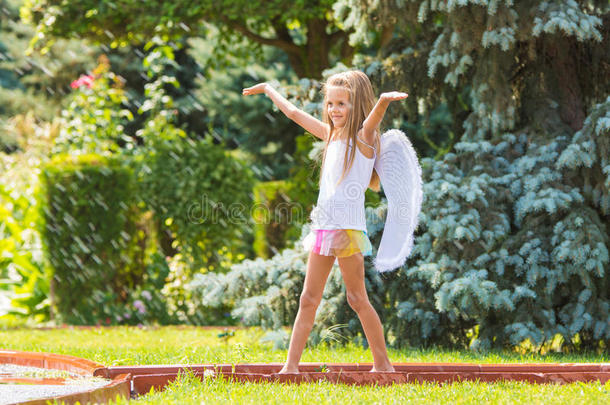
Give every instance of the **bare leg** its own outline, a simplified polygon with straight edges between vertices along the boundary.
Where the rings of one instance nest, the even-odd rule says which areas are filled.
[[[369,300],[366,290],[364,280],[364,259],[362,253],[358,253],[347,257],[338,259],[341,271],[346,287],[347,295],[347,299],[350,306],[357,314],[361,322],[366,337],[372,352],[374,360],[374,368],[370,371],[395,371],[388,357],[382,325],[379,317]]]
[[[319,305],[328,276],[335,260],[335,256],[325,256],[310,252],[308,260],[306,274],[304,282],[304,287],[300,297],[299,308],[293,328],[286,363],[279,373],[298,373],[298,364],[314,322],[316,311]]]

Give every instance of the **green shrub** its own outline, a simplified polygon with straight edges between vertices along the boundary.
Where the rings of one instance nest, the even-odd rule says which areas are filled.
[[[19,193],[14,192],[14,188],[4,184],[0,184],[0,253],[0,318],[6,314],[29,317],[38,322],[47,320],[49,316],[49,304],[48,300],[49,286],[49,269],[40,253],[40,235],[32,228],[38,219],[39,213],[36,207],[34,193],[37,187],[30,184],[21,189]]]
[[[59,133],[55,140],[52,150],[53,154],[70,153],[76,151],[80,154],[93,153],[103,154],[109,151],[116,152],[120,150],[121,146],[128,149],[133,147],[133,139],[125,135],[124,126],[134,118],[132,113],[123,107],[129,102],[120,77],[110,70],[110,65],[106,57],[102,55],[98,60],[99,64],[93,71],[91,75],[83,75],[72,83],[76,88],[70,97],[69,102],[61,112],[61,124]]]
[[[209,139],[195,141],[186,137],[183,131],[171,126],[159,119],[151,121],[153,129],[158,123],[158,132],[144,135],[148,142],[147,151],[138,158],[138,196],[152,212],[159,234],[161,245],[166,257],[180,253],[192,270],[215,270],[228,266],[240,252],[251,252],[252,236],[250,212],[253,177],[250,170],[240,161],[225,151],[222,145],[216,145]]]
[[[123,302],[110,294],[108,315],[104,321],[107,323],[116,324],[136,325],[141,324],[159,324],[163,325],[176,324],[178,321],[176,314],[168,309],[168,300],[163,291],[163,290],[170,271],[166,258],[157,252],[149,255],[149,259],[145,267],[143,276],[140,284],[128,291],[128,302]]]
[[[58,155],[41,169],[41,230],[44,247],[52,270],[51,295],[53,309],[61,321],[74,324],[91,324],[108,317],[108,300],[127,302],[128,292],[141,282],[145,266],[143,250],[146,236],[137,231],[136,211],[134,206],[135,186],[132,171],[121,164],[117,158],[90,154],[77,156]]]
[[[168,272],[163,288],[159,290],[164,299],[167,309],[176,323],[195,325],[230,325],[235,324],[235,320],[230,316],[231,304],[227,303],[216,305],[208,305],[200,294],[200,290],[191,288],[191,284],[201,273],[193,275],[191,270],[179,254],[172,257],[167,260]],[[221,275],[224,273],[214,272],[207,272],[206,275]]]

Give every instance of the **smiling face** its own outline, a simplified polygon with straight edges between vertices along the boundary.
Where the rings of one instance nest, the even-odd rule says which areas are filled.
[[[349,116],[351,108],[349,93],[347,89],[340,87],[328,87],[326,94],[326,111],[335,128],[343,128],[345,125]]]

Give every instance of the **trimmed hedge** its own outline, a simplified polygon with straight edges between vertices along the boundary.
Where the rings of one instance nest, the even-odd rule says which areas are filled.
[[[139,283],[144,271],[145,233],[136,231],[135,192],[135,185],[132,171],[121,165],[119,159],[90,154],[81,156],[58,155],[42,168],[40,202],[42,239],[52,270],[51,291],[52,311],[61,321],[72,324],[94,324],[108,315],[103,312],[106,303],[119,299],[126,300],[127,291]]]
[[[152,210],[164,255],[173,256],[180,253],[189,266],[189,271],[197,272],[227,268],[241,252],[251,253],[252,239],[252,223],[249,212],[252,204],[252,187],[254,183],[252,172],[244,163],[227,152],[223,145],[215,145],[211,139],[193,140],[172,135],[166,136],[150,137],[149,151],[138,161],[138,195],[146,208]]]

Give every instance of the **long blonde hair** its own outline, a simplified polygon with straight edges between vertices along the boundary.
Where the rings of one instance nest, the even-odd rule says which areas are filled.
[[[340,183],[352,166],[355,156],[357,145],[357,133],[361,128],[364,121],[375,105],[375,98],[372,86],[368,77],[361,71],[353,70],[335,74],[329,77],[323,87],[324,99],[322,116],[325,123],[329,124],[330,128],[329,134],[325,143],[322,161],[322,167],[323,167],[328,146],[333,135],[336,134],[340,137],[346,133],[348,144],[353,145],[350,152],[350,148],[346,148],[343,171],[339,181]],[[347,122],[343,128],[335,128],[328,112],[328,108],[327,89],[330,87],[338,87],[348,91],[351,107],[348,114]],[[374,168],[368,187],[377,192],[380,190],[380,179]],[[374,145],[378,154],[380,153],[379,146],[379,128],[376,128]]]

